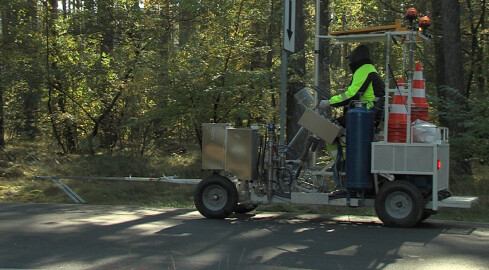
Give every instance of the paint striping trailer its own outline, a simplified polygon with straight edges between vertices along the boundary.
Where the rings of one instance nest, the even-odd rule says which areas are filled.
[[[207,218],[223,219],[234,213],[245,213],[253,210],[259,205],[274,203],[360,207],[374,207],[379,218],[386,226],[399,227],[412,227],[444,207],[469,208],[479,201],[477,197],[463,196],[453,196],[449,190],[449,146],[448,129],[424,122],[412,121],[417,109],[413,101],[419,93],[413,81],[416,77],[413,71],[413,45],[430,41],[428,37],[416,30],[400,29],[397,24],[394,28],[372,29],[365,31],[355,31],[326,36],[315,35],[316,51],[320,42],[328,42],[334,49],[336,45],[373,42],[385,45],[385,72],[390,70],[392,44],[402,44],[409,55],[408,83],[404,86],[397,85],[392,89],[389,76],[385,75],[385,92],[381,126],[375,129],[374,112],[361,102],[354,102],[346,114],[346,128],[342,128],[334,119],[314,108],[319,92],[306,88],[297,94],[296,99],[306,108],[298,123],[302,126],[300,132],[308,132],[305,153],[298,153],[293,149],[294,137],[289,145],[280,145],[275,124],[269,124],[265,127],[235,128],[228,124],[214,123],[203,123],[202,169],[209,170],[210,175],[199,183],[195,191],[194,200],[198,211]],[[315,153],[322,141],[333,146],[335,152],[327,165],[318,166]],[[399,116],[399,107],[404,111],[405,123],[401,122],[400,132],[392,132],[394,122]],[[316,56],[316,85],[319,71]],[[391,139],[400,134],[402,138]],[[399,97],[404,102],[399,104]]]

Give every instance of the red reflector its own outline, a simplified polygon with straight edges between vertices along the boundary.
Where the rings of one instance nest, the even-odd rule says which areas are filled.
[[[437,160],[437,169],[440,170],[441,168],[441,161],[439,160]]]

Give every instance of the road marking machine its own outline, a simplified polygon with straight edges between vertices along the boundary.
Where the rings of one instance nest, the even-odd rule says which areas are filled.
[[[219,219],[227,217],[233,213],[246,213],[261,205],[273,203],[346,206],[353,207],[369,206],[374,208],[379,218],[386,226],[399,227],[412,227],[444,207],[469,208],[478,201],[478,197],[452,196],[449,190],[449,152],[448,129],[427,122],[428,109],[424,95],[424,85],[420,64],[416,64],[416,69],[413,73],[413,45],[430,41],[427,36],[413,27],[403,29],[397,21],[392,27],[369,28],[315,36],[315,51],[319,50],[319,42],[327,42],[334,48],[337,44],[360,43],[376,43],[385,45],[385,72],[390,70],[392,44],[404,44],[409,54],[409,71],[406,85],[401,81],[392,89],[389,76],[385,75],[385,93],[381,127],[375,129],[373,111],[362,102],[355,102],[346,114],[347,126],[343,128],[327,115],[314,108],[318,94],[307,87],[296,94],[296,100],[306,108],[299,122],[302,127],[300,132],[309,132],[304,153],[298,153],[289,145],[280,145],[275,124],[268,124],[264,130],[257,127],[247,128],[235,128],[228,124],[218,123],[203,123],[202,168],[212,173],[200,182],[195,190],[194,201],[199,212],[206,217]],[[336,154],[330,158],[330,164],[318,167],[315,161],[309,162],[311,152],[317,151],[321,141],[336,147]],[[422,18],[422,27],[429,25],[429,19]],[[316,57],[316,74],[318,74],[318,61]]]

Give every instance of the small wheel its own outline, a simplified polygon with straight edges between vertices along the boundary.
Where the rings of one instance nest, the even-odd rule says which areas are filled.
[[[248,213],[252,211],[257,208],[258,205],[256,204],[239,204],[241,203],[237,204],[235,211],[235,213],[242,214]]]
[[[236,207],[238,199],[238,193],[235,184],[227,178],[220,175],[212,175],[202,180],[199,184],[198,184],[194,194],[194,202],[197,209],[202,215],[208,218],[218,219],[222,219],[227,217],[233,213]]]
[[[411,227],[419,223],[422,217],[424,210],[424,201],[421,192],[412,184],[410,182],[397,180],[399,181],[387,182],[381,187],[375,199],[375,210],[379,219],[383,222],[385,226],[394,227]]]

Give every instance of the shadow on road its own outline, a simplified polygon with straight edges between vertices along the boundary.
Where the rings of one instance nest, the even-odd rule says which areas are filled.
[[[0,267],[17,268],[56,268],[67,267],[71,269],[383,269],[398,263],[416,264],[421,260],[428,260],[422,254],[440,251],[444,253],[436,256],[451,254],[474,257],[487,265],[489,247],[486,237],[477,241],[476,227],[451,225],[439,223],[424,223],[417,228],[405,229],[386,228],[377,222],[325,216],[261,213],[234,216],[224,220],[205,219],[192,209],[148,209],[111,206],[35,205],[18,205],[0,204]]]

